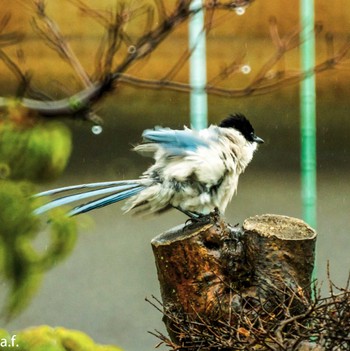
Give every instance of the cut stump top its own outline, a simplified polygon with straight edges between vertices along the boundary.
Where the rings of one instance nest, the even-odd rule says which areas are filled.
[[[265,215],[259,215],[246,219],[243,224],[243,229],[248,232],[252,232],[259,233],[260,236],[269,237],[274,236],[280,239],[287,240],[300,240],[315,239],[316,235],[316,231],[309,226],[303,221],[297,218],[280,215],[263,214]]]

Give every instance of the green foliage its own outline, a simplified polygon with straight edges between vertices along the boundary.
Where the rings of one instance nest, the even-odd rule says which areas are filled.
[[[76,223],[74,219],[67,216],[65,211],[61,209],[51,210],[44,219],[33,214],[33,210],[39,206],[41,200],[33,197],[34,188],[30,181],[37,182],[50,180],[58,177],[66,166],[71,150],[71,135],[69,131],[63,124],[55,122],[41,123],[33,116],[14,101],[13,105],[0,120],[0,278],[6,281],[8,290],[3,313],[7,319],[12,318],[19,313],[28,305],[39,286],[46,271],[50,269],[69,254],[75,246],[77,235]],[[10,335],[6,330],[0,329],[0,350],[37,351],[121,351],[118,347],[96,345],[90,337],[81,332],[46,326],[32,328]],[[45,239],[44,248],[40,248],[40,242]]]
[[[71,152],[71,134],[68,128],[64,124],[57,122],[41,123],[37,123],[26,125],[15,123],[11,120],[5,120],[0,123],[0,163],[8,165],[11,179],[24,179],[37,182],[51,180],[57,178],[65,168]]]
[[[37,205],[31,196],[33,192],[32,185],[26,182],[16,182],[8,180],[0,180],[0,275],[8,282],[10,289],[5,308],[6,317],[12,317],[25,308],[39,287],[43,274],[55,264],[67,256],[73,248],[76,241],[77,230],[75,220],[66,216],[63,210],[51,211],[45,228],[39,217],[33,214],[33,210]],[[35,240],[44,228],[48,233],[42,233],[50,236],[49,241],[43,251],[35,247]]]
[[[123,351],[119,348],[114,346],[104,345],[98,345],[87,335],[79,331],[66,329],[61,327],[53,328],[44,325],[38,327],[26,329],[15,334],[9,334],[6,330],[0,329],[0,339],[3,343],[1,350],[13,350],[11,337],[16,336],[14,342],[16,345],[15,349],[18,351]]]
[[[51,211],[45,221],[46,228],[38,216],[33,215],[33,210],[38,205],[32,196],[34,192],[33,186],[29,181],[39,182],[57,178],[65,168],[71,152],[71,134],[69,130],[63,123],[51,122],[44,123],[14,100],[6,113],[0,116],[0,277],[7,282],[8,293],[4,308],[5,315],[9,318],[19,313],[27,306],[40,284],[44,273],[70,253],[74,246],[77,233],[75,221],[67,217],[62,210]],[[42,233],[47,243],[45,249],[38,249],[38,238]]]

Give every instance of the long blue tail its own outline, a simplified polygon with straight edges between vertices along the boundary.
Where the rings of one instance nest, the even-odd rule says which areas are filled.
[[[73,216],[112,204],[116,202],[121,201],[135,195],[144,189],[145,189],[146,185],[144,185],[142,180],[130,180],[128,181],[119,181],[96,183],[83,184],[65,187],[42,192],[35,195],[35,197],[40,197],[57,194],[70,191],[79,190],[83,190],[83,192],[64,196],[56,199],[34,210],[34,215],[40,215],[48,211],[57,207],[69,204],[73,202],[84,200],[84,199],[102,195],[111,194],[97,199],[96,199],[84,204],[78,205],[68,212],[68,216]]]

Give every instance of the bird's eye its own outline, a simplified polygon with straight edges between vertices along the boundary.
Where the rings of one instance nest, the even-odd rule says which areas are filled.
[[[252,142],[253,141],[255,141],[256,137],[255,133],[253,132],[251,132],[248,140]]]

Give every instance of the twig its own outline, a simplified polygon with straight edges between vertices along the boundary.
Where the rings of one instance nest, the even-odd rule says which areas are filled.
[[[77,74],[82,81],[86,88],[92,84],[89,77],[75,54],[71,48],[68,42],[61,33],[57,25],[46,13],[45,4],[43,0],[34,0],[34,3],[38,17],[43,23],[46,27],[42,30],[34,18],[33,25],[37,32],[41,35],[48,45],[56,51],[70,64]]]
[[[334,290],[330,290],[332,295],[328,298],[321,298],[319,294],[315,295],[315,300],[304,300],[305,309],[303,313],[293,315],[290,302],[295,297],[292,290],[287,285],[284,290],[288,298],[280,301],[278,308],[280,312],[276,314],[280,318],[272,318],[271,313],[265,310],[264,301],[248,305],[240,311],[232,310],[232,317],[229,323],[225,320],[212,320],[197,313],[179,318],[179,314],[163,306],[161,302],[153,297],[156,301],[156,304],[147,300],[153,306],[164,315],[173,325],[172,332],[178,335],[178,339],[183,341],[180,345],[158,331],[150,333],[159,339],[167,347],[171,350],[192,351],[199,350],[231,349],[248,351],[252,350],[289,351],[300,351],[307,347],[311,350],[318,346],[317,350],[347,350],[350,339],[350,293],[348,289],[341,288],[339,294],[335,294]],[[335,285],[330,282],[330,287]],[[268,285],[265,289],[271,289]],[[234,290],[232,294],[238,294]]]
[[[126,85],[149,89],[164,89],[187,93],[192,89],[188,83],[175,81],[174,78],[190,57],[194,48],[185,50],[171,69],[161,79],[147,79],[129,73],[131,69],[137,62],[144,62],[171,33],[195,13],[189,9],[190,0],[178,0],[172,11],[167,9],[163,0],[153,0],[153,7],[148,4],[138,3],[133,8],[122,4],[113,11],[99,11],[88,6],[81,0],[68,0],[84,14],[92,18],[107,30],[97,49],[95,72],[91,79],[72,50],[55,22],[46,13],[44,0],[32,0],[35,7],[38,19],[33,22],[36,29],[47,45],[60,54],[73,68],[85,86],[83,90],[65,99],[53,101],[42,101],[28,98],[22,100],[23,106],[36,111],[44,116],[69,116],[73,118],[89,115],[93,106],[111,90],[117,86]],[[290,70],[276,70],[277,65],[283,62],[286,53],[300,45],[299,28],[295,28],[281,38],[279,33],[276,19],[270,19],[270,35],[275,47],[275,51],[269,60],[265,62],[250,82],[245,87],[236,89],[220,87],[220,83],[238,73],[245,54],[243,53],[222,68],[217,75],[210,79],[205,90],[208,94],[229,98],[237,98],[250,95],[262,95],[298,82],[312,74],[317,74],[330,69],[342,69],[350,48],[350,40],[346,41],[340,49],[335,50],[333,38],[329,33],[326,37],[327,51],[327,59],[319,63],[312,69],[306,72]],[[240,6],[248,6],[252,1],[246,0],[237,0],[235,1],[205,1],[204,5],[208,13],[204,30],[208,32],[222,21],[214,17],[214,11],[223,10],[226,14]],[[28,79],[17,64],[1,49],[0,58],[7,66],[23,86],[28,83]],[[1,30],[5,28],[11,17],[6,14],[0,22],[0,47],[17,42],[21,38],[12,33],[2,34]],[[127,30],[127,24],[141,16],[145,16],[143,33],[135,38]],[[0,98],[0,108],[8,106],[10,99]],[[28,96],[34,91],[29,85],[27,91]],[[121,55],[116,66],[114,62],[117,55]],[[158,23],[153,22],[155,10]],[[127,50],[121,50],[123,44]],[[44,94],[35,95],[44,97]],[[319,31],[320,25],[315,30]]]

